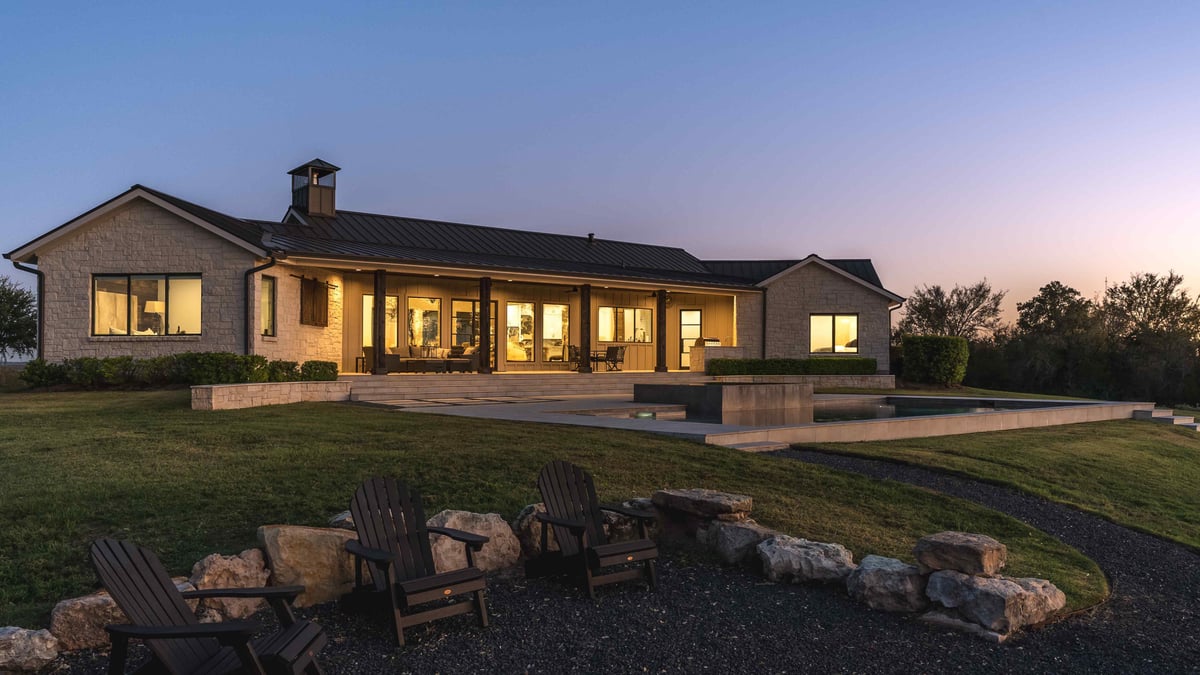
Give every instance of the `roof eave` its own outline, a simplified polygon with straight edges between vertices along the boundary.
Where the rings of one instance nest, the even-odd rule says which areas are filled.
[[[832,264],[815,254],[812,254],[793,265],[755,284],[764,288],[776,280],[783,277],[800,268],[814,263],[818,264],[823,268],[865,287],[887,298],[896,305],[890,309],[898,307],[904,302],[904,298],[880,286],[875,285]]]

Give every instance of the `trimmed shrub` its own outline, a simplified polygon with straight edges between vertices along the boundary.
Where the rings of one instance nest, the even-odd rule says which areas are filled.
[[[287,382],[298,381],[302,379],[297,362],[293,361],[276,360],[272,361],[268,364],[268,381],[273,382]]]
[[[337,380],[339,369],[337,362],[328,361],[310,360],[303,363],[300,370],[301,374],[301,379],[307,381],[333,381]]]
[[[19,378],[31,387],[37,388],[54,386],[66,384],[68,380],[66,367],[62,364],[50,363],[39,358],[28,362],[20,373]]]
[[[793,359],[712,359],[706,362],[706,374],[715,376],[724,375],[874,375],[877,371],[877,362],[875,358],[857,357],[829,357],[825,358]]]
[[[904,355],[904,379],[910,382],[956,386],[961,384],[965,376],[969,357],[969,347],[966,339],[952,336],[923,336],[907,335],[902,338]]]

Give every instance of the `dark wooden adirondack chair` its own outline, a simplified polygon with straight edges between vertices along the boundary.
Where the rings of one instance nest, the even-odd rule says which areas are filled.
[[[350,506],[359,540],[346,542],[346,550],[356,557],[356,591],[372,589],[385,595],[391,602],[396,637],[399,644],[404,645],[403,628],[475,610],[482,627],[489,625],[485,597],[486,579],[483,572],[474,566],[473,553],[489,541],[487,537],[450,528],[427,527],[420,494],[394,479],[372,478],[364,482],[356,492]],[[441,573],[435,571],[429,538],[430,533],[442,534],[465,544],[467,568]],[[421,611],[412,611],[415,606],[467,593],[475,593],[473,601],[459,602]],[[370,564],[371,586],[363,585],[363,562]]]
[[[101,539],[93,543],[90,553],[92,563],[104,586],[133,623],[106,626],[112,641],[109,674],[124,673],[129,639],[140,639],[146,642],[155,657],[138,672],[199,673],[218,675],[224,673],[308,673],[318,675],[322,672],[314,656],[328,641],[320,626],[312,622],[296,620],[290,609],[290,602],[305,589],[301,586],[261,588],[217,589],[180,592],[154,553],[129,542]],[[276,612],[282,627],[279,632],[256,639],[252,637],[261,627],[251,620],[201,624],[184,600],[214,597],[265,598]]]
[[[542,556],[555,560],[547,551],[547,526],[552,527],[560,550],[559,564],[569,570],[573,568],[580,571],[589,596],[594,599],[597,586],[644,577],[653,591],[657,587],[654,560],[659,556],[655,542],[646,537],[646,523],[655,519],[652,514],[616,505],[599,505],[591,475],[581,468],[565,461],[553,461],[540,471],[538,486],[547,511],[536,516],[542,523]],[[610,544],[604,532],[602,512],[606,510],[637,519],[641,539]],[[602,574],[603,568],[641,561],[641,570],[636,567]]]

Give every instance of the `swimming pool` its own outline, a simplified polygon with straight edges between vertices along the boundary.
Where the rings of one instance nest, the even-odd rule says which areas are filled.
[[[818,400],[814,407],[814,423],[822,423],[928,416],[938,416],[1058,407],[1071,402],[951,398],[940,399],[924,397],[886,397],[882,398],[858,398],[843,400]]]

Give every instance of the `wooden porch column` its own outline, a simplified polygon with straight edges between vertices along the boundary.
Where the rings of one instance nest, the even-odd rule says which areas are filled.
[[[667,290],[659,289],[656,293],[657,306],[656,329],[657,334],[656,347],[656,361],[655,372],[667,372]]]
[[[491,322],[490,312],[492,279],[488,277],[481,277],[479,281],[479,300],[480,304],[479,315],[480,325],[479,329],[480,333],[479,349],[481,353],[478,373],[483,374],[491,374],[492,370],[490,361],[492,350],[490,330]]]
[[[387,371],[384,355],[386,351],[387,337],[386,333],[387,327],[386,317],[387,301],[387,286],[386,271],[381,269],[374,272],[374,298],[372,318],[374,363],[372,373],[378,375],[386,375]]]
[[[591,340],[591,285],[584,284],[579,287],[580,295],[580,327],[581,331],[580,342],[580,361],[577,372],[584,373],[592,373],[591,358],[592,345]]]

